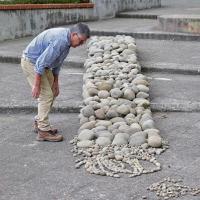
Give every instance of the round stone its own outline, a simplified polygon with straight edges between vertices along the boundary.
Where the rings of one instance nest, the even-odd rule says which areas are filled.
[[[110,96],[110,93],[106,90],[102,90],[98,92],[99,99],[100,98],[105,99]]]
[[[146,143],[146,139],[145,134],[142,134],[142,132],[136,132],[138,133],[134,133],[134,134],[130,136],[129,140],[129,144],[132,146],[139,146],[145,143]]]
[[[145,121],[142,123],[142,128],[143,130],[150,129],[154,128],[155,126],[154,121],[150,119]]]
[[[130,112],[130,107],[127,105],[120,105],[117,109],[117,111],[119,114],[126,115]]]
[[[88,105],[89,106],[84,106],[86,107],[82,108],[81,112],[85,117],[89,117],[93,115],[94,115],[94,110],[92,106]]]
[[[134,124],[130,124],[132,125],[130,126],[132,130],[133,134],[134,133],[138,132],[142,130],[141,126],[137,123],[132,123]]]
[[[105,114],[103,109],[99,109],[95,111],[95,115],[97,119],[105,119]]]
[[[94,145],[94,141],[90,140],[82,140],[84,141],[80,141],[77,143],[77,147],[81,148],[85,148],[90,147]]]
[[[158,148],[162,146],[162,140],[160,136],[152,136],[148,137],[148,145],[155,148]]]
[[[112,84],[111,83],[106,81],[103,81],[99,83],[98,84],[97,86],[98,90],[103,90],[110,91],[112,88]]]
[[[134,94],[133,90],[129,89],[126,89],[124,92],[124,98],[128,99],[129,100],[133,100],[135,97],[135,92]]]
[[[97,89],[92,87],[93,88],[88,88],[87,93],[88,91],[89,96],[94,96],[98,94],[98,90]]]
[[[106,116],[109,120],[110,119],[113,118],[118,117],[118,112],[114,109],[111,108],[107,111]]]
[[[115,88],[110,90],[111,97],[116,98],[120,98],[123,94],[123,93],[119,88]]]
[[[106,146],[111,144],[111,141],[109,137],[98,137],[95,142],[97,142],[95,143],[101,146]]]
[[[87,122],[83,124],[82,125],[79,129],[79,130],[88,129],[93,129],[95,127],[96,121],[89,121],[91,122]]]
[[[80,141],[85,140],[93,140],[95,137],[95,135],[92,130],[86,129],[83,130],[79,133],[78,138]]]

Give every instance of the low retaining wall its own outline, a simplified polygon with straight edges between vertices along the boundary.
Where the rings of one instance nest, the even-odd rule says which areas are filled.
[[[51,27],[64,25],[81,21],[88,21],[108,18],[115,17],[116,13],[122,11],[127,10],[131,10],[144,9],[154,7],[159,7],[161,0],[92,0],[92,3],[72,4],[34,4],[25,4],[18,5],[0,6],[0,41],[28,36],[35,35],[44,30]]]
[[[164,31],[171,32],[191,33],[196,34],[200,34],[200,15],[163,15],[158,17],[159,24],[159,28]]]
[[[115,17],[116,13],[123,11],[134,10],[147,9],[155,7],[161,7],[161,0],[90,0],[95,4],[94,11],[96,16],[100,19],[110,18]]]

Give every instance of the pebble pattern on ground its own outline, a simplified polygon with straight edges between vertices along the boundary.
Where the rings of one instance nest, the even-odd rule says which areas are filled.
[[[156,160],[155,155],[161,153],[168,147],[161,137],[160,132],[155,126],[150,107],[149,96],[149,83],[147,77],[141,73],[141,67],[137,60],[135,39],[131,37],[118,35],[114,37],[110,36],[96,36],[92,37],[88,44],[88,58],[84,65],[86,71],[83,77],[83,94],[84,104],[80,112],[80,128],[78,134],[71,142],[75,146],[72,150],[75,156],[83,154],[83,158],[78,159],[76,166],[78,168],[84,164],[87,171],[96,174],[116,177],[120,177],[119,173],[127,173],[131,177],[147,173],[151,173],[161,169],[161,164]],[[141,163],[141,161],[150,163],[151,167],[144,167]]]
[[[183,185],[181,180],[176,180],[172,178],[168,177],[169,178],[165,178],[161,181],[156,183],[154,183],[148,188],[146,189],[152,191],[152,192],[156,192],[157,197],[159,197],[159,199],[163,199],[166,200],[174,198],[178,198],[182,196],[188,195],[192,195],[195,196],[200,195],[200,187],[196,188],[198,187],[195,188]]]

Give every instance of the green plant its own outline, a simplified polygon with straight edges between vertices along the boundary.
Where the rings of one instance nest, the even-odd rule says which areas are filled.
[[[54,3],[52,4],[59,3],[87,3],[90,1],[88,0],[11,0],[9,1],[0,1],[0,4],[5,4],[3,5],[8,4],[47,4]]]

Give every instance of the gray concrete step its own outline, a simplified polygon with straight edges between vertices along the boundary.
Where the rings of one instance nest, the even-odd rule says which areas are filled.
[[[1,74],[0,95],[0,112],[19,112],[24,111],[31,112],[36,111],[37,105],[35,100],[31,97],[31,89],[21,69],[20,65],[16,64],[10,64],[0,63]],[[64,112],[79,112],[79,107],[82,101],[82,91],[81,93],[82,85],[82,78],[83,68],[73,68],[68,67],[61,69],[60,78],[60,88],[61,88],[59,97],[56,100],[54,105],[55,111]]]
[[[161,111],[195,111],[200,112],[200,103],[199,99],[200,93],[195,89],[200,87],[199,78],[198,76],[190,75],[162,73],[157,73],[153,72],[151,73],[143,73],[150,77],[151,82],[150,93],[151,100],[152,110]],[[0,99],[0,112],[23,112],[21,111],[31,112],[36,111],[37,106],[36,101],[32,99],[31,94],[31,90],[25,78],[19,65],[15,64],[0,64],[1,72]],[[54,105],[55,111],[60,112],[79,112],[80,107],[82,103],[82,82],[83,68],[69,68],[66,67],[61,70],[60,75],[60,84],[61,92],[59,96],[56,100]]]
[[[75,159],[70,151],[72,147],[69,142],[77,133],[79,126],[77,114],[50,114],[51,123],[56,126],[64,136],[65,140],[60,143],[37,142],[35,139],[36,135],[32,132],[31,127],[33,119],[33,114],[29,115],[21,113],[11,115],[7,114],[0,115],[0,130],[1,134],[0,149],[0,161],[1,165],[0,170],[0,192],[1,200],[6,200],[10,199],[15,200],[53,200],[57,199],[62,200],[89,200],[100,199],[114,200],[142,199],[142,196],[147,196],[148,200],[153,200],[157,199],[155,193],[148,191],[147,187],[156,182],[160,181],[166,177],[171,177],[177,179],[182,179],[185,185],[192,187],[200,186],[200,174],[199,167],[200,163],[199,152],[199,144],[200,136],[199,132],[200,122],[199,123],[200,113],[154,113],[154,118],[156,125],[161,131],[161,135],[169,140],[170,148],[156,159],[162,164],[162,171],[160,172],[133,178],[128,178],[126,175],[119,179],[115,179],[107,177],[97,176],[86,173],[84,167],[80,169],[75,169]],[[198,200],[200,196],[187,196],[181,197],[181,200]]]
[[[199,112],[200,110],[200,99],[199,101],[200,91],[197,89],[200,88],[199,76],[189,75],[174,74],[162,73],[157,73],[153,72],[155,73],[144,73],[149,77],[150,83],[150,98],[151,106],[152,110],[157,111],[172,111],[195,112]]]

